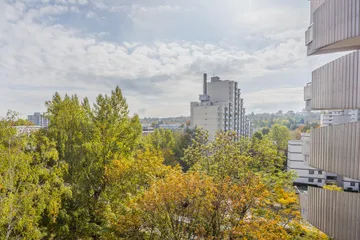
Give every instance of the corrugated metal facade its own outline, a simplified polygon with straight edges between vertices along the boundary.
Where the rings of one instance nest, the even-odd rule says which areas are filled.
[[[355,179],[360,179],[360,123],[347,123],[338,125],[319,128],[311,130],[310,151],[310,155],[309,164],[313,167],[321,169],[328,172],[337,173],[337,174]]]
[[[320,188],[314,188],[310,187],[308,191],[307,216],[308,221],[317,228],[326,233],[332,238],[342,240],[360,240],[360,226],[359,228],[360,220],[360,194],[345,192],[331,191]]]
[[[312,28],[313,34],[312,32],[313,39],[311,43],[307,43],[309,55],[314,54],[322,53],[322,51],[326,52],[334,52],[340,49],[344,50],[345,47],[341,45],[335,46],[329,46],[340,41],[360,36],[360,0],[315,0],[317,1],[312,0],[311,5],[313,13],[311,16],[311,21],[313,24]],[[353,49],[358,49],[360,44],[356,43],[350,46],[346,46],[346,48]],[[306,33],[307,37],[310,33]]]
[[[331,62],[312,72],[312,83],[310,86],[306,86],[304,90],[304,96],[305,100],[311,99],[310,107],[314,110],[337,109],[360,109],[360,51],[356,51]]]
[[[304,36],[308,50],[308,55],[360,49],[360,0],[311,0],[311,24]],[[307,85],[304,90],[304,98],[307,110],[360,109],[360,52],[356,51],[321,67],[312,73],[312,83]],[[360,123],[348,123],[339,125],[324,127],[311,130],[309,166],[355,179],[360,179]],[[360,194],[331,191],[319,188],[309,188],[307,199],[307,209],[302,212],[309,222],[331,237],[340,240],[360,240]]]

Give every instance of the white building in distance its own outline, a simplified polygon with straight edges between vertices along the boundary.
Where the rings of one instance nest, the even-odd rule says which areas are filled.
[[[217,131],[232,131],[236,132],[238,136],[244,135],[248,136],[251,134],[245,134],[253,132],[249,129],[245,132],[245,127],[249,128],[251,125],[250,123],[246,124],[245,113],[243,106],[243,99],[240,98],[241,92],[236,81],[224,80],[220,80],[220,78],[216,76],[211,78],[210,82],[207,81],[207,75],[205,72],[203,80],[203,93],[199,97],[200,102],[191,102],[191,128],[200,127],[208,131],[210,140],[213,140]]]
[[[331,111],[327,111],[326,113],[322,114],[321,113],[320,122],[321,127],[342,124],[344,123],[357,122],[360,120],[360,111],[356,110],[335,110]]]
[[[28,115],[28,120],[34,124],[34,125],[39,126],[43,128],[47,128],[49,124],[49,120],[42,114],[38,112],[36,112],[32,115]]]
[[[16,129],[17,133],[17,135],[30,135],[32,133],[37,131],[41,129],[41,127],[39,126],[15,126],[14,128]]]

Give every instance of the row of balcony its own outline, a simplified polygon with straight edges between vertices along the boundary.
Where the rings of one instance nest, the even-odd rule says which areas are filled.
[[[305,34],[305,43],[308,55],[312,55],[360,49],[360,0],[311,0],[311,24]],[[360,53],[356,51],[323,66],[312,73],[312,81],[304,89],[304,98],[307,110],[356,109],[360,109]],[[330,191],[320,188],[314,188],[310,187],[307,193],[300,193],[300,199],[303,217],[316,227],[334,239],[349,240],[360,240],[360,230],[359,226],[360,220],[360,194],[345,192]],[[360,180],[360,123],[346,123],[340,125],[324,127],[311,130],[311,138],[309,144],[309,149],[308,161],[310,166],[340,175]]]
[[[359,49],[360,31],[360,1],[356,0],[328,0],[314,1],[311,2],[317,2],[312,10],[311,21],[312,24],[306,33],[306,44],[308,48],[308,55],[337,52],[342,51]]]
[[[314,226],[331,237],[331,238],[345,240],[355,240],[360,239],[360,230],[359,226],[360,220],[360,215],[359,211],[360,207],[360,194],[348,192],[331,191],[320,188],[309,187],[307,192],[300,192],[300,199],[302,217]]]
[[[312,76],[312,82],[307,84],[304,88],[304,99],[307,103],[307,110],[316,110],[339,109],[360,109],[360,51],[356,51],[331,62],[313,71]]]
[[[360,123],[347,123],[333,126],[323,127],[311,130],[310,151],[310,155],[309,162],[310,166],[321,169],[328,172],[338,173],[337,174],[355,179],[360,179]]]

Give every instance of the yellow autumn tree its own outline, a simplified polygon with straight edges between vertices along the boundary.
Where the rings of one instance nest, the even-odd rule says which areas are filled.
[[[129,212],[131,212],[130,203],[144,192],[150,188],[151,184],[163,178],[173,171],[180,171],[180,168],[172,168],[163,164],[164,160],[161,151],[155,151],[148,148],[144,150],[138,150],[134,155],[134,156],[121,158],[114,160],[106,167],[105,175],[108,186],[103,198],[107,200],[102,213],[108,221],[109,234],[105,235],[107,239],[116,238],[126,233],[132,227],[137,225],[136,218],[130,217]]]

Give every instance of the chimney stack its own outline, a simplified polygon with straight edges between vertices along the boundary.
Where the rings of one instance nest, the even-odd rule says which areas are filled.
[[[204,73],[203,80],[203,94],[206,95],[207,95],[207,75],[208,74]]]

